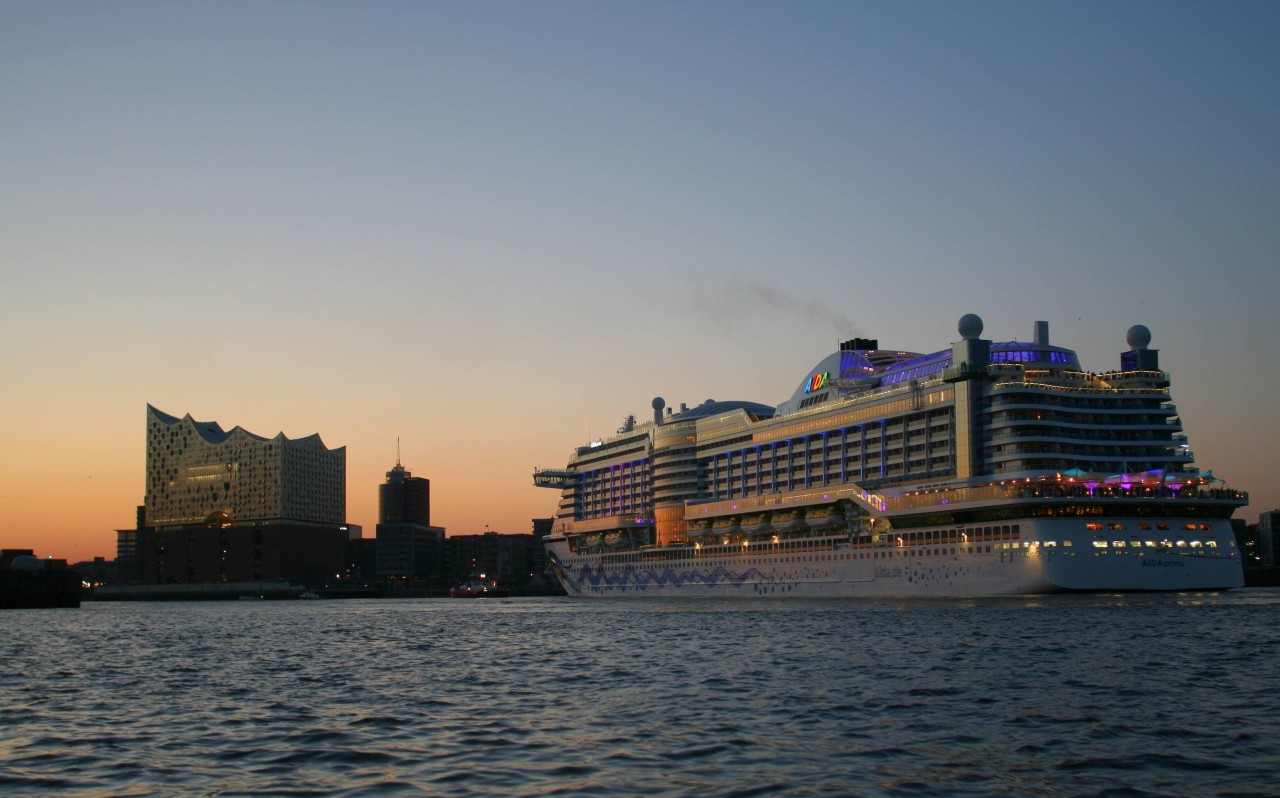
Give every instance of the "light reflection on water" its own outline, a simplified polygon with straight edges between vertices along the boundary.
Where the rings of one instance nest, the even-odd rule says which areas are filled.
[[[705,795],[1273,795],[1280,737],[1279,590],[1244,590],[1223,594],[1059,596],[941,601],[700,601],[551,599],[87,604],[79,610],[8,611],[0,615],[5,650],[0,681],[0,793],[79,795]]]

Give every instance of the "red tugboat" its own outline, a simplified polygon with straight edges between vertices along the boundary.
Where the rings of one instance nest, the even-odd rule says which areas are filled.
[[[471,571],[467,579],[451,588],[449,597],[456,598],[497,598],[510,596],[510,591],[499,587],[497,580],[489,577],[479,572],[475,559],[473,559]]]

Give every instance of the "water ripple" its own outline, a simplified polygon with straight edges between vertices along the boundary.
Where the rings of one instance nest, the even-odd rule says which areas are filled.
[[[470,796],[815,796],[1258,796],[1271,794],[1280,732],[1280,636],[1273,619],[1280,592],[1252,590],[1216,596],[1073,597],[945,602],[716,602],[568,600],[277,602],[210,604],[87,604],[79,610],[9,611],[0,615],[6,655],[0,663],[0,791],[5,795],[127,796]]]

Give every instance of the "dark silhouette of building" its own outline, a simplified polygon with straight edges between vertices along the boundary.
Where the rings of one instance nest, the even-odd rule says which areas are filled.
[[[440,577],[445,537],[443,528],[409,524],[379,524],[376,533],[376,564],[378,577],[417,577],[431,579]]]
[[[379,523],[410,523],[430,526],[430,482],[428,478],[414,477],[398,461],[386,475],[386,480],[379,488]]]
[[[344,577],[355,582],[371,582],[376,579],[376,538],[360,538],[351,540],[347,543],[347,565],[344,573]]]
[[[143,584],[202,583],[234,583],[284,580],[292,584],[316,588],[336,579],[345,567],[348,530],[329,525],[294,523],[268,523],[259,525],[186,525],[176,528],[142,530],[139,534],[139,563]]]
[[[142,575],[139,554],[140,537],[145,531],[154,532],[145,523],[145,505],[139,505],[136,509],[135,528],[117,530],[117,544],[114,583],[135,584],[142,582]]]
[[[387,473],[385,482],[379,486],[379,522],[376,528],[376,564],[377,576],[382,579],[409,579],[439,581],[442,575],[445,529],[430,525],[430,485],[428,479],[414,476],[397,460],[395,466]]]
[[[83,583],[90,586],[118,583],[118,579],[116,575],[116,562],[108,560],[104,557],[98,556],[91,560],[76,562],[68,567],[79,575]]]
[[[551,519],[534,519],[534,533],[501,534],[491,531],[476,535],[449,536],[445,543],[445,557],[455,581],[465,578],[473,568],[498,580],[499,585],[518,593],[533,594],[564,593],[557,583],[546,575],[546,560],[543,539],[551,527]]]
[[[531,588],[547,593],[563,595],[564,589],[557,579],[548,572],[548,563],[544,543],[546,536],[550,534],[554,521],[553,517],[542,519],[532,519],[533,541],[529,550],[528,561]]]
[[[1275,561],[1273,531],[1280,521],[1280,510],[1274,510],[1260,514],[1257,524],[1248,524],[1240,519],[1231,519],[1232,524],[1242,561],[1246,586],[1280,586],[1280,570]]]
[[[1276,546],[1276,533],[1280,528],[1280,509],[1260,513],[1257,525],[1257,552],[1263,567],[1276,567],[1278,563],[1275,552]]]
[[[69,569],[65,560],[52,558],[38,559],[32,549],[2,549],[0,553],[0,609],[18,609],[64,607],[76,607],[80,606],[82,585],[80,575]]]

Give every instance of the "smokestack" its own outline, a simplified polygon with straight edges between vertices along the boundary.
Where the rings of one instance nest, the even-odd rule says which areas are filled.
[[[1044,346],[1049,345],[1049,329],[1047,321],[1035,321],[1034,344]]]

